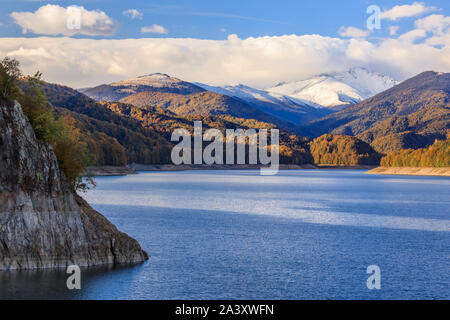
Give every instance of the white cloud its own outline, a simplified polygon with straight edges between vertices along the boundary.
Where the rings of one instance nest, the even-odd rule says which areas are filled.
[[[368,36],[371,32],[370,30],[364,30],[354,27],[341,27],[339,30],[339,35],[342,37],[359,38],[363,38]]]
[[[141,33],[152,33],[163,34],[167,34],[168,32],[168,30],[162,26],[161,25],[153,24],[152,26],[148,26],[144,27],[141,28]]]
[[[415,21],[415,26],[417,29],[421,29],[435,34],[442,35],[450,33],[450,16],[447,16],[434,14],[422,19]]]
[[[393,21],[403,18],[412,17],[427,13],[432,11],[436,11],[438,9],[435,7],[430,7],[426,6],[423,2],[415,2],[410,5],[398,5],[389,10],[386,10],[381,13],[381,19],[387,19]]]
[[[398,38],[390,38],[373,43],[363,39],[345,39],[326,37],[318,35],[292,35],[241,39],[235,35],[231,35],[225,40],[207,40],[179,38],[110,39],[106,40],[45,37],[31,38],[0,38],[0,58],[7,55],[19,57],[25,73],[31,74],[38,70],[42,71],[46,80],[76,87],[92,86],[155,72],[162,72],[189,81],[196,81],[218,85],[243,83],[261,88],[272,86],[281,81],[294,81],[317,74],[341,71],[358,66],[363,66],[402,80],[427,70],[450,72],[450,37],[430,38],[418,43],[412,41],[424,34],[414,33]],[[440,46],[434,47],[437,42]]]
[[[19,49],[9,52],[8,55],[13,56],[19,58],[29,58],[38,57],[51,59],[52,58],[48,51],[44,48],[40,47],[41,48],[31,49],[25,49],[21,46]]]
[[[105,12],[96,10],[90,11],[86,10],[84,7],[70,6],[66,8],[56,5],[47,4],[34,12],[12,12],[10,15],[16,24],[21,27],[24,34],[31,32],[36,34],[57,35],[62,35],[71,36],[76,34],[80,34],[93,36],[100,35],[112,35],[117,29],[117,25]]]
[[[427,39],[425,42],[427,45],[440,47],[448,45],[449,42],[450,44],[450,33],[447,33],[447,34],[435,36],[432,37]],[[450,61],[450,54],[447,54],[446,59],[448,61]]]
[[[225,28],[220,28],[220,32],[225,33],[227,32],[227,29]]]
[[[123,15],[124,15],[130,18],[131,19],[142,19],[143,15],[142,13],[135,9],[130,9],[123,11]]]
[[[390,26],[389,29],[389,33],[392,37],[393,36],[397,35],[398,29],[399,31],[399,26]]]
[[[399,37],[399,40],[407,42],[413,42],[419,39],[426,37],[426,33],[424,30],[418,29],[414,29],[416,30],[412,30],[403,34]]]

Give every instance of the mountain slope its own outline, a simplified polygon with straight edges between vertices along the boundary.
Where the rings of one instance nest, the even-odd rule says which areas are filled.
[[[204,92],[199,95],[210,99],[213,108],[207,107],[204,113],[196,109],[196,100],[191,97],[197,95],[183,95],[155,92],[143,92],[135,95],[151,95],[155,107],[144,104],[140,106],[119,102],[97,102],[71,88],[47,83],[44,87],[48,100],[55,108],[57,114],[74,118],[74,124],[80,132],[94,154],[94,159],[98,165],[122,165],[129,163],[155,164],[170,163],[170,153],[172,145],[170,138],[174,129],[183,128],[193,132],[193,121],[202,121],[205,129],[210,128],[216,128],[220,130],[241,128],[246,129],[277,128],[273,123],[233,116],[228,113],[243,112],[252,107],[230,97],[209,92]],[[309,140],[280,129],[280,161],[284,164],[304,164],[313,162],[309,147]],[[222,99],[230,99],[235,102],[227,102],[223,107],[220,103]],[[319,150],[319,155],[324,158],[329,150]],[[221,108],[228,108],[232,106],[237,107],[224,113]],[[164,103],[169,103],[178,114],[170,110]],[[360,150],[355,150],[355,154],[359,157]],[[217,114],[211,115],[211,110],[215,110]],[[144,97],[146,102],[149,97]]]
[[[423,147],[432,143],[436,139],[443,139],[450,128],[450,74],[429,71],[418,75],[396,86],[360,103],[316,121],[312,122],[303,128],[306,132],[312,132],[316,136],[327,133],[354,135],[371,144],[379,151],[386,152],[392,150]]]
[[[79,91],[98,101],[114,102],[118,101],[132,104],[136,106],[147,106],[164,108],[170,110],[179,115],[223,115],[227,114],[236,117],[251,119],[273,123],[281,127],[292,131],[296,130],[297,125],[265,112],[247,104],[243,101],[239,100],[227,95],[207,91],[199,86],[176,78],[171,77],[165,74],[156,73],[153,74],[110,84],[87,89],[80,89]],[[319,112],[319,116],[306,117],[306,120],[312,120],[324,115],[324,113]],[[312,111],[316,109],[310,108]]]
[[[298,99],[285,96],[277,93],[273,93],[243,85],[216,87],[198,83],[195,84],[209,91],[230,96],[246,103],[264,112],[272,115],[282,120],[298,125],[320,118],[330,113],[330,111],[323,109],[318,109],[319,105]]]
[[[55,108],[58,114],[71,117],[92,151],[94,160],[96,165],[124,165],[128,163],[153,164],[171,163],[170,153],[173,145],[170,141],[171,133],[178,128],[184,128],[192,131],[193,121],[199,120],[203,122],[205,128],[275,128],[275,124],[232,116],[233,113],[244,115],[251,107],[229,97],[208,92],[202,92],[200,98],[209,97],[209,102],[201,105],[207,105],[205,112],[201,112],[195,108],[195,95],[184,95],[155,92],[143,92],[136,95],[151,94],[156,106],[159,100],[167,103],[174,99],[174,110],[182,115],[178,115],[165,107],[143,105],[137,106],[120,102],[97,102],[79,92],[68,87],[45,83],[44,88],[48,100]],[[307,148],[307,139],[296,136],[284,130],[280,130],[280,159],[283,163],[294,164],[312,163]],[[257,110],[263,118],[267,117],[271,120],[278,120]],[[123,158],[124,149],[126,154],[125,164]],[[233,100],[223,103],[222,99]],[[221,108],[225,108],[227,112],[223,113]]]
[[[155,131],[147,128],[143,128],[139,121],[119,115],[110,110],[98,102],[71,88],[64,86],[54,84],[44,83],[44,90],[49,102],[55,107],[57,112],[65,116],[69,116],[75,120],[75,124],[82,132],[86,141],[90,145],[92,150],[103,149],[105,156],[112,159],[104,163],[96,163],[100,165],[123,165],[123,160],[117,161],[113,159],[121,159],[123,152],[114,141],[115,140],[126,149],[127,163],[135,162],[144,164],[157,163],[169,163],[172,144],[165,139]],[[98,152],[93,156],[98,157]],[[110,155],[113,151],[115,156]]]
[[[394,151],[386,155],[381,161],[381,165],[385,167],[442,167],[440,168],[450,167],[450,134],[446,140],[437,140],[432,145],[425,149],[410,150],[412,149]]]
[[[330,113],[329,110],[315,108],[320,106],[313,103],[308,103],[299,99],[287,97],[276,93],[271,93],[241,85],[234,87],[215,87],[197,83],[191,83],[163,74],[158,73],[87,89],[80,89],[79,91],[96,100],[109,102],[120,101],[138,106],[148,105],[161,106],[168,108],[170,104],[176,103],[178,111],[193,114],[224,114],[229,111],[232,116],[251,118],[271,122],[292,130],[296,126],[322,117]],[[180,111],[181,96],[190,95],[196,105],[189,113],[187,106]],[[218,95],[230,97],[231,99],[212,95],[204,92],[214,93]],[[238,104],[236,100],[240,102],[239,110],[235,110]],[[200,102],[207,104],[203,107],[199,106]],[[163,103],[163,99],[168,99],[167,104]],[[231,106],[224,106],[229,102]],[[212,108],[209,112],[207,108]]]
[[[186,95],[172,93],[168,93],[145,91],[127,97],[120,100],[120,102],[131,104],[138,107],[154,107],[166,109],[180,116],[196,115],[207,116],[228,115],[239,118],[252,119],[275,124],[280,127],[295,132],[296,126],[264,112],[254,107],[229,96],[208,91]]]
[[[358,103],[363,100],[373,96],[378,93],[387,90],[398,83],[391,78],[377,73],[371,72],[363,68],[355,68],[346,72],[321,75],[300,81],[291,83],[282,83],[274,87],[267,89],[268,92],[282,94],[292,98],[310,102],[312,104],[320,105],[324,107],[336,108],[340,106]]]
[[[136,78],[98,86],[93,88],[81,89],[78,90],[94,100],[108,101],[107,102],[117,101],[128,96],[141,92],[147,91],[168,93],[187,94],[199,93],[205,91],[205,90],[191,83],[160,73],[156,73]]]
[[[239,118],[228,115],[218,115],[214,116],[206,115],[192,115],[180,116],[168,110],[157,107],[139,107],[129,104],[117,102],[103,102],[102,104],[107,108],[120,115],[134,119],[140,122],[143,127],[150,128],[169,140],[173,131],[179,128],[183,128],[192,133],[194,129],[193,125],[194,121],[201,121],[204,129],[213,128],[218,129],[225,135],[225,129],[241,129],[245,130],[252,129],[276,129],[276,125],[252,119]],[[312,163],[312,158],[309,153],[308,143],[309,139],[300,137],[280,128],[279,134],[280,148],[280,163],[285,164],[303,164]]]
[[[381,157],[369,144],[354,137],[339,135],[326,134],[319,137],[310,142],[310,152],[314,159],[314,164],[329,165],[375,165],[379,164]]]

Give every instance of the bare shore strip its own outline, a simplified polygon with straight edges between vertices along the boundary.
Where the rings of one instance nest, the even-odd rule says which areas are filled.
[[[440,168],[434,167],[378,167],[367,172],[368,174],[391,175],[405,175],[426,176],[441,176],[450,177],[450,167],[444,167]]]
[[[104,166],[88,167],[85,173],[85,176],[123,176],[131,174],[137,174],[138,171],[176,171],[199,170],[258,170],[262,166],[258,165],[182,165],[164,164],[146,165],[132,163],[131,165],[119,167],[113,166]],[[376,168],[373,166],[362,165],[352,166],[315,165],[310,164],[300,165],[296,165],[280,164],[278,169],[282,170],[329,169],[364,169],[366,170]]]
[[[87,176],[123,176],[133,174],[137,174],[137,172],[131,168],[124,166],[90,166],[92,167],[87,167],[85,172],[84,175]]]

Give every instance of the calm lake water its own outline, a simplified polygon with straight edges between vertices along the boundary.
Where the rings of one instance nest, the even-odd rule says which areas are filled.
[[[126,177],[97,177],[98,187],[84,195],[87,201],[123,231],[136,238],[151,256],[149,262],[131,267],[89,269],[82,272],[82,290],[70,291],[65,288],[66,271],[0,272],[0,298],[115,299],[450,299],[450,178],[436,177],[372,176],[358,170],[308,170],[282,171],[276,176],[260,176],[258,171],[235,171],[148,172]],[[378,265],[381,270],[381,290],[369,290],[366,285],[368,265]]]

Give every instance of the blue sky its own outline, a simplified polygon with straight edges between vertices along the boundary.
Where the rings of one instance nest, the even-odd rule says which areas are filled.
[[[0,15],[0,57],[9,56],[19,59],[25,73],[43,72],[45,80],[75,87],[86,87],[157,72],[166,73],[184,80],[201,82],[213,85],[232,85],[241,83],[260,88],[270,87],[280,82],[297,81],[323,73],[341,72],[356,67],[362,67],[394,78],[399,81],[428,70],[450,72],[450,0],[406,0],[401,2],[388,0],[347,0],[343,1],[327,0],[304,1],[242,0],[215,1],[211,0],[157,0],[153,1],[135,0],[122,1],[114,0],[1,0]],[[376,4],[380,10],[381,29],[367,30],[367,7]],[[67,27],[73,22],[73,5],[78,6],[79,19],[78,28]]]
[[[177,1],[157,0],[153,1],[135,0],[124,1],[112,0],[70,0],[50,1],[28,0],[2,0],[0,11],[1,24],[0,31],[0,37],[16,37],[23,36],[20,27],[14,23],[9,15],[12,11],[21,12],[33,12],[45,4],[55,4],[65,7],[72,5],[82,6],[89,10],[101,10],[118,23],[119,27],[115,34],[107,37],[120,39],[127,38],[158,37],[165,37],[211,39],[225,39],[228,34],[237,34],[240,38],[281,35],[288,34],[319,34],[325,36],[338,36],[338,29],[347,24],[364,30],[367,17],[366,10],[369,5],[376,4],[382,9],[389,9],[396,5],[412,3],[407,1],[403,2],[386,0],[367,1],[363,0],[348,0],[344,1],[326,0],[307,1],[291,0],[278,1],[268,0],[231,0],[225,1],[203,0],[183,0]],[[388,32],[388,25],[399,25],[399,31],[411,28],[414,19],[403,19],[397,23],[382,21],[382,29],[372,34],[372,37],[385,36]],[[161,25],[168,30],[168,34],[149,34],[140,32],[141,27],[155,24]],[[431,0],[424,3],[439,8],[441,13],[450,13],[450,0]],[[130,19],[121,13],[132,8],[138,10],[142,15],[142,19]],[[83,38],[87,35],[75,35],[74,37]],[[38,36],[28,32],[27,37]],[[98,39],[106,36],[97,36]]]

